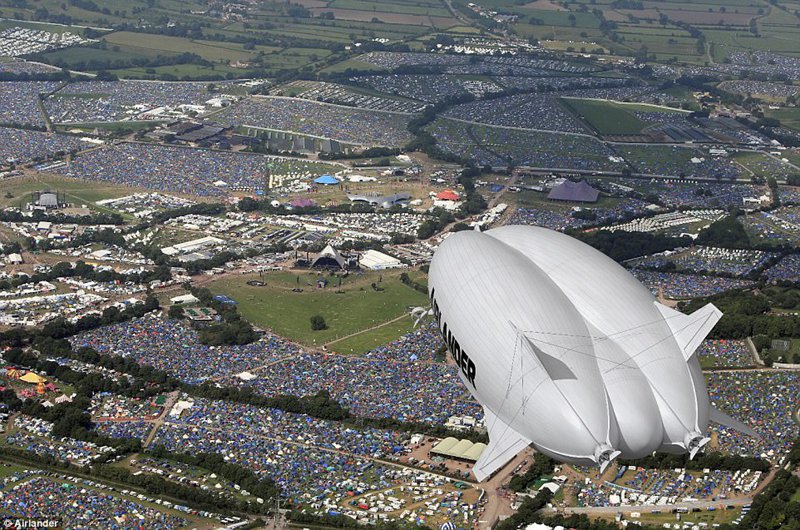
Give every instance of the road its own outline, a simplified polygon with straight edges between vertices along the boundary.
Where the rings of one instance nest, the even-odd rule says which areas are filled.
[[[486,493],[486,503],[484,511],[479,522],[479,528],[491,528],[501,516],[508,516],[514,513],[511,507],[511,498],[506,497],[502,486],[510,480],[512,471],[525,462],[533,460],[533,450],[530,448],[526,448],[495,474],[481,485],[484,489]]]

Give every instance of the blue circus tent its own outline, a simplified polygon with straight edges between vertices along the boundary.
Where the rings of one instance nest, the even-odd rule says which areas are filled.
[[[328,174],[321,176],[314,180],[315,183],[325,185],[332,185],[339,184],[340,181],[334,177]]]

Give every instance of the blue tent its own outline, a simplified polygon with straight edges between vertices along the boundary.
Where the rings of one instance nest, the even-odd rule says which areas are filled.
[[[339,184],[340,181],[334,177],[328,174],[326,174],[321,176],[314,180],[315,183],[325,185],[332,185]]]

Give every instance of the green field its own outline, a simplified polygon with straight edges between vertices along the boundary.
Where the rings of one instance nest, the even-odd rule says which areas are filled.
[[[294,3],[266,2],[251,4],[243,20],[223,19],[198,6],[191,8],[179,0],[100,0],[80,6],[53,0],[22,1],[0,0],[0,15],[26,19],[22,22],[2,22],[8,24],[36,26],[51,31],[86,32],[77,24],[100,28],[109,49],[78,48],[45,53],[47,61],[88,68],[89,61],[121,61],[111,69],[121,71],[124,77],[164,75],[194,78],[243,74],[228,69],[230,63],[258,61],[244,68],[246,72],[261,68],[276,71],[306,66],[328,68],[337,61],[321,62],[333,51],[336,59],[349,61],[348,54],[329,48],[381,37],[393,43],[406,42],[413,50],[422,48],[422,41],[439,32],[455,35],[468,35],[484,30],[499,32],[509,31],[524,39],[539,39],[548,49],[596,52],[638,57],[651,61],[672,61],[695,65],[722,61],[739,50],[765,50],[800,57],[800,27],[796,18],[797,5],[778,0],[775,4],[742,0],[690,2],[686,0],[667,0],[630,6],[608,0],[579,0],[559,3],[553,0],[487,0],[479,6],[517,17],[513,22],[498,25],[467,7],[468,0],[452,0],[455,17],[444,0],[307,0]],[[186,52],[194,53],[220,67],[218,72],[191,69],[143,74],[130,62],[135,58],[175,55]],[[168,21],[197,29],[172,37],[165,30]],[[43,16],[53,21],[56,14],[68,21],[65,27],[32,21]],[[317,60],[284,51],[291,49],[313,49]],[[151,32],[111,31],[123,23]],[[258,41],[253,48],[247,40]]]
[[[316,289],[315,282],[322,274],[314,272],[277,272],[264,275],[261,279],[266,282],[267,286],[249,286],[246,282],[260,276],[248,275],[213,280],[206,285],[212,292],[225,294],[237,301],[241,314],[254,324],[306,345],[321,345],[330,341],[369,329],[406,314],[410,308],[427,304],[427,296],[399,282],[399,272],[369,273],[351,275],[342,282],[341,293],[337,293],[338,279],[329,277],[330,285],[323,289]],[[376,339],[370,339],[366,332],[357,340],[350,340],[340,347],[360,351],[396,338],[411,328],[402,326],[394,327],[374,330]],[[327,330],[311,331],[309,317],[322,314],[328,326]],[[384,291],[372,290],[371,283],[378,282],[381,275],[383,280],[380,284]],[[291,291],[298,285],[304,292]]]
[[[413,319],[410,315],[399,320],[354,336],[336,342],[330,345],[330,348],[337,353],[346,354],[353,354],[360,355],[392,341],[403,335],[411,332],[415,329]]]
[[[778,119],[781,123],[783,125],[796,131],[800,131],[800,108],[785,107],[778,109],[766,109],[764,113],[766,117]]]
[[[600,135],[637,135],[652,124],[639,119],[633,112],[637,111],[670,113],[679,111],[657,106],[638,104],[631,104],[604,100],[588,99],[562,98],[561,101],[579,117]]]
[[[795,173],[795,170],[786,164],[779,160],[762,153],[745,151],[741,151],[734,154],[733,159],[755,175],[761,177],[765,177],[773,176],[781,181],[786,175]]]
[[[116,185],[84,181],[62,177],[39,175],[36,179],[28,178],[5,181],[0,196],[0,207],[14,206],[21,207],[29,201],[31,192],[47,189],[54,191],[64,192],[68,200],[78,205],[85,204],[97,209],[93,203],[98,200],[123,196],[133,193],[134,189]],[[10,194],[10,198],[5,195]]]

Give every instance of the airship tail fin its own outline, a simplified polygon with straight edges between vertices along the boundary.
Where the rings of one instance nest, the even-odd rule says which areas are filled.
[[[515,327],[524,348],[528,350],[540,363],[552,380],[573,379],[577,379],[577,377],[567,364],[563,361],[547,352],[543,348],[539,346],[529,337]]]
[[[530,441],[524,438],[490,411],[484,407],[485,423],[489,431],[490,443],[474,466],[473,471],[478,481],[482,481],[490,476],[499,469],[530,444]]]
[[[709,408],[710,416],[710,420],[727,427],[729,427],[749,436],[760,439],[760,435],[747,425],[724,413],[712,405]]]
[[[714,326],[722,316],[722,312],[710,303],[704,306],[690,315],[685,314],[658,303],[654,302],[672,331],[677,342],[684,354],[684,358],[688,361]]]

